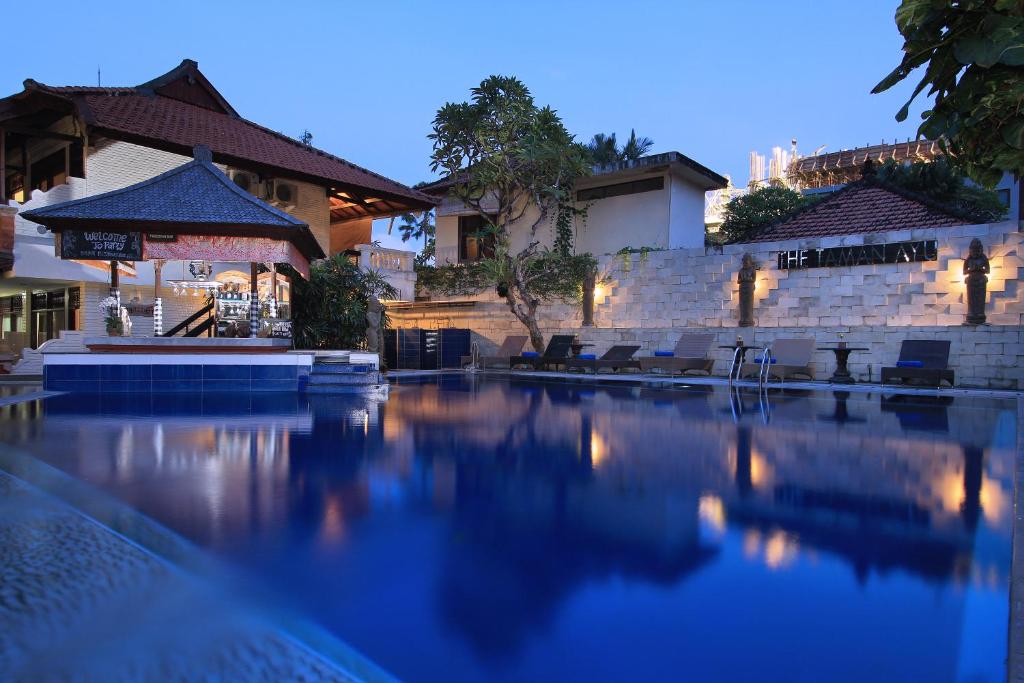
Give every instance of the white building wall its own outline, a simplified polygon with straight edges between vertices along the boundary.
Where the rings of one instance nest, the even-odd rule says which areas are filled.
[[[576,252],[598,255],[614,253],[625,247],[636,248],[648,247],[665,249],[669,246],[670,202],[672,181],[667,173],[631,177],[627,179],[596,176],[579,184],[578,189],[588,188],[661,176],[666,179],[664,189],[605,198],[588,202],[577,203],[577,208],[587,208],[586,218],[577,218]]]
[[[693,248],[702,248],[705,243],[705,227],[704,223],[705,191],[676,176],[670,176],[671,181],[670,200],[669,232],[668,247],[672,249]]]

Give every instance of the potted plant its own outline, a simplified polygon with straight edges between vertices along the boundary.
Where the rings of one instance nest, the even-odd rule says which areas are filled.
[[[123,333],[123,324],[120,313],[120,306],[118,301],[114,296],[109,296],[100,302],[100,310],[104,317],[104,322],[108,336],[121,336]]]

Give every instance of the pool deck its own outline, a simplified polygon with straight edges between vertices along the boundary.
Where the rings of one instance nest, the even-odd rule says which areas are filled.
[[[653,374],[604,372],[598,373],[489,369],[471,371],[456,369],[438,370],[390,370],[387,377],[397,380],[409,378],[469,373],[492,377],[510,377],[543,381],[558,380],[583,384],[612,384],[617,383],[657,388],[670,388],[692,386],[730,386],[730,382],[724,377],[708,376],[669,376]],[[769,389],[786,389],[872,393],[884,393],[888,395],[963,396],[1016,399],[1024,398],[1024,391],[967,387],[947,387],[935,388],[861,382],[850,384],[840,384],[823,381],[772,381],[764,386]],[[731,386],[747,389],[758,389],[758,382],[749,380],[740,380],[731,382]]]

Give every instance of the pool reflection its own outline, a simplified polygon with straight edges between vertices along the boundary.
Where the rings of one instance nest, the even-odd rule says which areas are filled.
[[[111,492],[181,533],[246,566],[338,634],[405,679],[450,680],[678,679],[752,680],[765,676],[786,680],[850,679],[995,680],[1003,676],[1012,522],[1014,407],[997,401],[778,392],[767,397],[712,389],[664,390],[445,378],[397,386],[388,402],[335,398],[257,397],[233,402],[63,397],[48,400],[32,416],[0,408],[4,439]],[[849,642],[858,642],[866,657],[836,670],[836,662],[849,659]]]

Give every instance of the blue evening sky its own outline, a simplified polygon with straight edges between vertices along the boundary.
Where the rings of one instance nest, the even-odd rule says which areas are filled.
[[[901,41],[893,21],[897,0],[743,0],[643,2],[377,2],[185,1],[140,3],[97,0],[88,4],[48,3],[46,29],[5,32],[0,94],[20,91],[22,80],[30,77],[49,84],[94,84],[101,66],[103,85],[134,85],[163,73],[187,57],[198,61],[201,69],[244,117],[292,136],[311,130],[316,146],[407,184],[430,178],[428,133],[434,112],[446,101],[466,99],[469,88],[490,74],[516,75],[530,87],[538,103],[554,106],[581,140],[601,131],[627,136],[631,127],[656,141],[654,151],[678,150],[741,184],[747,181],[749,152],[765,153],[795,137],[803,154],[825,144],[828,151],[914,136],[920,105],[903,125],[892,118],[910,91],[908,83],[882,95],[869,95],[870,88],[899,62]]]

